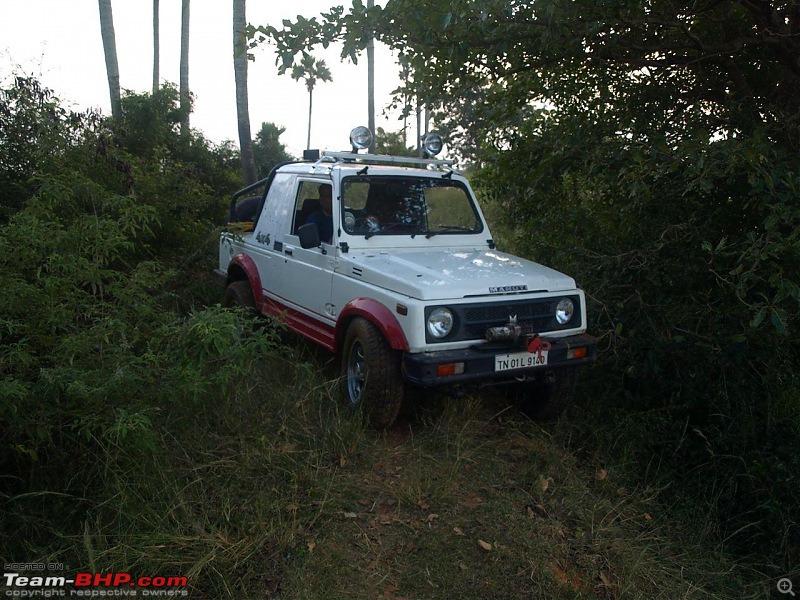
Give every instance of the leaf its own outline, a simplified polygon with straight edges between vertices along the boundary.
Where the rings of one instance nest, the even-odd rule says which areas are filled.
[[[785,324],[786,314],[785,312],[779,309],[773,310],[770,318],[772,324],[780,334],[786,334],[786,328]]]
[[[751,328],[755,329],[755,328],[759,327],[764,320],[766,316],[767,311],[766,307],[762,307],[753,319],[750,324]]]
[[[478,544],[482,549],[486,551],[490,551],[493,549],[492,544],[489,543],[479,539]]]
[[[345,519],[353,519],[357,518],[357,514],[353,512],[344,512],[343,515]]]
[[[467,508],[474,509],[479,508],[483,505],[483,501],[480,497],[474,496],[476,497],[470,497],[465,500],[465,504]]]
[[[610,576],[606,574],[606,572],[602,570],[599,572],[599,576],[602,582],[603,586],[607,587],[611,587],[611,583]]]
[[[461,528],[457,527],[454,527],[453,530],[456,535],[460,537],[464,537],[466,535]]]
[[[595,476],[597,480],[603,480],[607,479],[608,475],[608,472],[604,469],[598,469]]]
[[[307,544],[307,549],[309,553],[313,553],[314,550],[316,546],[316,543],[313,541],[309,541]]]
[[[544,493],[548,490],[550,483],[549,479],[544,477],[540,475],[538,482],[538,484],[540,488],[542,493]]]
[[[551,569],[557,581],[561,584],[565,584],[569,582],[569,579],[565,571],[557,565],[551,565]]]

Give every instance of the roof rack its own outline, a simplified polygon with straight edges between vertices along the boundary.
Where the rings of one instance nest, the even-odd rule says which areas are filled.
[[[326,162],[325,158],[332,158],[344,162],[359,162],[376,163],[395,164],[399,163],[423,166],[433,165],[434,166],[445,166],[449,167],[454,164],[454,160],[432,159],[426,159],[414,157],[382,155],[372,154],[359,154],[351,152],[341,152],[323,151],[318,162]]]

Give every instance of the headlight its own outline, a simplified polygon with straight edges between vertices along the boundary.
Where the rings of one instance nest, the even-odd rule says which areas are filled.
[[[572,318],[574,310],[574,304],[572,300],[568,298],[562,298],[558,303],[556,309],[556,316],[557,322],[561,325],[567,324]]]
[[[427,329],[431,336],[438,339],[446,337],[452,329],[454,323],[454,319],[451,311],[445,308],[435,308],[430,314],[427,320]]]
[[[443,139],[439,134],[431,132],[424,137],[422,143],[423,148],[429,155],[434,156],[438,154],[443,148]]]
[[[350,135],[350,140],[354,153],[358,150],[369,148],[373,140],[373,136],[371,131],[366,127],[360,126],[351,130]]]

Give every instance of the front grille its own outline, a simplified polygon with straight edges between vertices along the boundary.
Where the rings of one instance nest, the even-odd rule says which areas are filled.
[[[537,333],[559,327],[555,317],[557,298],[522,302],[506,302],[494,304],[485,304],[481,306],[471,306],[463,310],[464,319],[463,324],[464,339],[482,339],[486,334],[486,330],[490,327],[500,327],[506,324],[513,317],[517,317],[517,324],[530,333]]]
[[[555,318],[555,306],[563,296],[559,297],[474,304],[452,305],[447,307],[454,313],[457,323],[452,333],[442,340],[427,336],[430,343],[485,339],[486,330],[491,327],[499,327],[507,324],[511,317],[516,317],[517,322],[526,333],[542,333],[575,328],[579,326],[582,320],[580,312],[580,300],[578,296],[568,296],[574,301],[575,311],[570,322],[565,325],[560,325]],[[429,313],[435,307],[430,307],[426,312],[426,319]]]
[[[516,317],[517,323],[526,329],[530,328],[532,332],[537,332],[548,328],[556,322],[554,317],[556,300],[547,299],[539,301],[517,302],[510,304],[491,304],[466,308],[463,312],[464,316],[463,326],[466,339],[483,338],[487,328],[505,325],[512,317]]]

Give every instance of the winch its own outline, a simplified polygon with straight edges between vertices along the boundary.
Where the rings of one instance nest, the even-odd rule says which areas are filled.
[[[509,322],[502,326],[487,328],[485,336],[489,342],[502,342],[514,345],[518,344],[525,334],[524,328],[517,323],[517,315],[509,317]]]

